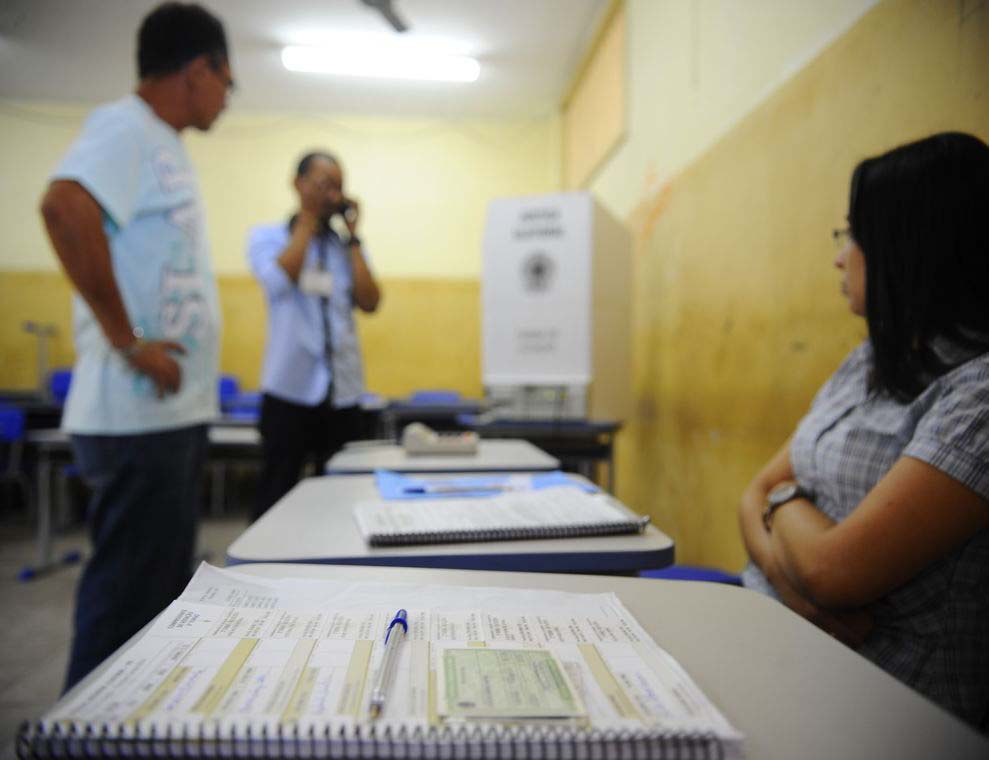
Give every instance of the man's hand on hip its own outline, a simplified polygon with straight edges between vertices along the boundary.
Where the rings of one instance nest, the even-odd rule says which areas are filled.
[[[140,343],[137,347],[127,358],[128,364],[138,372],[149,377],[156,385],[158,397],[163,399],[166,394],[178,392],[181,386],[181,369],[177,361],[173,358],[172,353],[183,355],[187,352],[182,345],[173,341],[150,341]]]

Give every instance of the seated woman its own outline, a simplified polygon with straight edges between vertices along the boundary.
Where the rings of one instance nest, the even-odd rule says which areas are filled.
[[[740,505],[741,530],[751,561],[742,576],[746,586],[770,594],[853,647],[876,664],[983,731],[989,728],[989,146],[970,135],[946,132],[863,161],[852,175],[847,229],[834,234],[847,239],[835,263],[844,274],[842,288],[853,314],[866,317],[869,338],[853,351],[822,388],[792,436],[747,487]]]

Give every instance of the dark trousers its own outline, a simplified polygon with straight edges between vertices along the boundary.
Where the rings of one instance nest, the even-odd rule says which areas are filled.
[[[311,461],[317,474],[322,474],[328,458],[338,451],[346,442],[360,438],[362,426],[361,409],[357,406],[336,409],[327,401],[315,406],[300,405],[265,393],[262,399],[259,428],[262,440],[263,465],[254,516],[256,520],[292,488],[299,480],[307,463]]]
[[[92,493],[86,517],[93,551],[84,569],[77,590],[74,632],[65,689],[70,688],[180,595],[191,576],[204,461],[207,450],[206,426],[201,425],[140,435],[107,436],[72,435],[76,465]]]

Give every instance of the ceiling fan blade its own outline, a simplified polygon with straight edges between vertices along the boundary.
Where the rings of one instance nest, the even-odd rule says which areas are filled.
[[[404,32],[410,28],[399,15],[395,11],[392,4],[392,0],[360,0],[366,5],[379,11],[396,32]]]

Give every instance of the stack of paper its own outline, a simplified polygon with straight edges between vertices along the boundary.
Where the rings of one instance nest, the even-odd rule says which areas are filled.
[[[564,756],[579,744],[591,755],[640,747],[651,757],[708,756],[741,756],[741,738],[680,667],[648,635],[614,595],[529,590],[293,580],[271,581],[203,565],[182,596],[165,610],[141,638],[71,692],[36,725],[21,733],[20,748],[33,756],[71,756],[109,747],[118,753],[185,757],[235,753],[377,756],[384,751],[419,754],[429,751],[452,757],[471,746],[487,755],[514,757],[514,740],[524,740],[526,757]],[[368,716],[368,680],[380,661],[384,628],[398,606],[408,609],[408,633],[400,651],[394,685],[382,716],[372,723]]]

